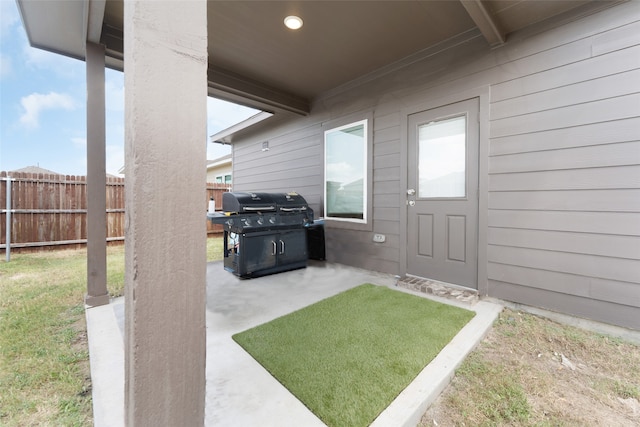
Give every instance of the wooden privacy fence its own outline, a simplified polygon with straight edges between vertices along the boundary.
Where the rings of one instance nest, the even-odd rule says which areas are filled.
[[[85,176],[0,172],[0,249],[7,249],[7,237],[9,237],[9,246],[11,250],[22,251],[36,250],[64,245],[80,246],[86,244],[87,232],[87,189]],[[107,177],[106,186],[107,242],[124,242],[124,192],[125,178]],[[217,209],[221,207],[222,193],[230,190],[230,185],[206,183],[206,198],[203,202],[203,221],[207,221],[207,234],[223,232],[221,226],[211,224],[205,217],[210,198],[215,198]],[[11,206],[6,206],[8,198]]]

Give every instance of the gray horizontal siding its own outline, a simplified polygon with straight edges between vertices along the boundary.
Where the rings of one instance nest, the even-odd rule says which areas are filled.
[[[488,217],[488,227],[520,228],[522,229],[560,231],[616,235],[640,236],[640,221],[637,213],[615,212],[563,211],[525,210],[490,210]]]
[[[374,228],[373,226],[375,232],[384,234],[389,235],[396,235],[401,242],[403,240],[399,236],[400,231],[399,222],[395,218],[392,220],[386,220],[374,219]]]
[[[284,124],[276,127],[271,134],[254,138],[246,142],[234,145],[233,156],[234,173],[233,191],[297,192],[304,196],[317,217],[322,215],[322,189],[321,185],[323,173],[321,163],[322,149],[317,140],[319,125],[313,124],[299,128]],[[269,151],[262,151],[262,143],[268,141]]]
[[[548,171],[566,169],[591,168],[614,166],[621,166],[636,165],[640,163],[640,140],[630,142],[582,147],[574,147],[549,151],[522,153],[490,157],[489,165],[491,173],[495,174],[513,172]],[[640,109],[640,102],[637,107]]]
[[[397,254],[399,246],[399,239],[389,236],[384,244],[378,244],[372,243],[368,233],[349,231],[327,228],[325,232],[326,242],[326,250],[328,259],[332,259],[336,262],[342,262],[347,258],[350,262],[357,261],[359,267],[376,271],[395,271],[398,267]]]
[[[374,146],[374,156],[379,156],[396,154],[398,156],[400,148],[400,143],[399,139],[394,140],[377,143]],[[399,134],[399,129],[393,129],[393,133]]]
[[[470,37],[454,48],[443,51],[381,77],[350,85],[347,91],[333,91],[315,103],[310,117],[288,120],[259,135],[251,135],[234,145],[234,188],[272,191],[296,189],[318,208],[322,204],[323,185],[322,124],[342,116],[373,113],[373,230],[367,231],[336,229],[326,225],[328,260],[396,274],[405,270],[400,254],[406,241],[400,216],[405,198],[403,190],[406,141],[401,140],[406,113],[433,101],[489,86],[490,108],[481,114],[488,119],[488,159],[479,159],[488,167],[487,192],[479,196],[487,202],[486,246],[478,249],[487,259],[485,280],[491,296],[620,324],[640,328],[640,3],[630,2],[558,27],[541,26],[510,35],[507,45],[490,51],[481,37]],[[386,234],[386,243],[378,244],[371,240],[374,233]],[[261,152],[261,142],[269,141],[269,151]]]
[[[640,260],[640,236],[612,235],[578,232],[556,231],[489,227],[488,234],[488,244],[493,245],[538,249],[550,251],[565,252],[580,254],[595,255],[606,257],[623,258]]]
[[[316,146],[306,147],[297,147],[294,149],[288,149],[279,147],[271,148],[266,152],[252,153],[252,155],[246,155],[247,159],[246,163],[238,165],[237,170],[242,173],[250,173],[256,169],[267,168],[273,165],[280,164],[287,164],[291,163],[299,167],[302,167],[317,164],[317,158],[323,154],[318,148],[316,142]]]
[[[639,263],[635,260],[626,258],[604,257],[591,255],[561,252],[523,247],[488,245],[488,258],[490,263],[513,265],[549,271],[553,271],[574,274],[589,277],[634,283],[638,284],[638,269]],[[562,293],[564,284],[556,283],[556,290]]]
[[[512,173],[502,173],[490,176],[489,187],[491,191],[519,191],[546,190],[576,190],[599,189],[631,189],[638,188],[640,184],[640,166],[634,164],[633,166],[599,167],[588,169],[560,170],[543,171]]]
[[[540,111],[551,110],[580,103],[586,103],[604,99],[622,96],[635,92],[640,92],[640,69],[633,70],[556,88],[550,89],[492,103],[490,114],[493,120],[509,117],[513,117]]]
[[[629,212],[636,213],[640,212],[640,189],[617,189],[613,190],[581,190],[553,191],[524,191],[490,192],[488,202],[489,209],[532,210],[564,211],[619,212]]]
[[[586,55],[578,61],[561,64],[554,64],[548,69],[532,74],[521,76],[515,79],[509,79],[503,82],[492,85],[492,100],[497,103],[501,101],[548,90],[555,87],[569,86],[581,82],[589,81],[607,76],[626,72],[640,67],[640,46],[631,45],[626,48],[607,55],[594,56]]]
[[[640,118],[635,117],[627,119],[593,123],[575,127],[547,130],[534,133],[516,135],[491,139],[490,155],[495,156],[499,155],[540,151],[605,144],[637,140],[638,129],[640,128]]]
[[[637,306],[640,302],[640,295],[637,291],[637,284],[633,283],[608,280],[586,276],[519,266],[490,263],[488,269],[492,277],[496,277],[496,281],[514,284],[547,291],[557,291],[556,283],[564,283],[564,294],[596,299],[619,304]],[[613,288],[617,288],[619,292],[609,292]]]
[[[640,143],[640,25],[637,20],[564,45],[576,47],[576,52],[590,51],[584,58],[572,57],[565,65],[558,65],[492,86],[487,242],[489,293],[497,297],[640,328]]]
[[[492,120],[490,134],[491,138],[537,132],[553,129],[565,128],[589,124],[596,122],[616,120],[637,117],[640,104],[640,93],[634,93],[628,95],[596,101],[584,104],[580,104],[542,111],[520,116]]]
[[[269,182],[282,182],[289,186],[302,186],[318,184],[318,178],[322,173],[322,168],[316,165],[312,167],[306,167],[278,170],[275,171],[271,170],[267,172],[257,173],[256,169],[252,170],[251,175],[244,175],[238,179],[234,179],[234,186],[245,186],[250,183],[256,183],[261,189]]]
[[[548,290],[511,283],[489,280],[490,288],[503,299],[531,306],[544,307],[551,310],[575,315],[580,317],[593,319],[595,314],[598,320],[613,324],[631,328],[638,329],[638,306],[613,303],[598,298],[577,296],[569,293],[560,293],[555,290]],[[590,280],[586,276],[584,280]]]

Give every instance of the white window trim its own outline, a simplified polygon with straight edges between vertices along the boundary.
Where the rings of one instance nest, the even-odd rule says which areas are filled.
[[[323,200],[322,204],[325,224],[327,228],[334,228],[367,231],[373,230],[372,184],[373,180],[373,134],[372,130],[373,122],[373,111],[368,112],[346,117],[323,124],[323,143]],[[326,134],[338,130],[355,126],[362,123],[364,126],[364,134],[365,146],[364,153],[365,169],[363,194],[364,206],[363,219],[343,218],[328,217],[326,208]]]

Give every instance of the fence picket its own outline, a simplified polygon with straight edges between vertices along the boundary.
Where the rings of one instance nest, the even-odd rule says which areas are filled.
[[[16,252],[40,250],[48,248],[57,248],[63,245],[81,246],[86,243],[87,225],[86,227],[87,207],[86,177],[63,175],[20,173],[1,171],[0,179],[0,249],[6,249],[6,179],[12,179],[11,194],[12,214],[11,235],[11,250]],[[116,177],[107,177],[106,188],[107,241],[112,242],[122,242],[124,238],[124,199],[125,179]],[[205,219],[209,199],[213,197],[216,201],[217,210],[221,209],[222,193],[230,191],[230,185],[206,183],[206,198],[203,202],[203,219],[207,224],[207,234],[222,233],[221,225],[214,225]]]

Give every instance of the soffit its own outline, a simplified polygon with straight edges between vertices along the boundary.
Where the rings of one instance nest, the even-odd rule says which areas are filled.
[[[31,46],[39,48],[83,60],[85,51],[85,12],[83,2],[76,2],[55,1],[43,2],[18,0],[17,5]]]
[[[313,99],[321,93],[473,28],[474,24],[460,3],[453,1],[407,1],[265,2],[210,1],[208,11],[210,64],[307,99]],[[289,30],[282,24],[286,15],[298,15],[304,20],[304,26],[298,31]]]
[[[550,19],[567,19],[593,9],[605,7],[618,1],[556,0],[364,1],[229,1],[209,0],[207,13],[209,45],[209,94],[218,97],[272,112],[289,111],[305,114],[313,100],[340,87],[353,84],[363,77],[407,60],[453,40],[482,33],[491,46],[496,46],[508,39],[510,33]],[[106,45],[107,66],[123,69],[123,0],[107,0],[102,9],[103,0],[66,1],[62,0],[37,1],[17,0],[30,42],[33,46],[83,59],[88,25],[95,21],[95,9],[103,16],[101,42]],[[298,31],[287,30],[283,24],[284,17],[293,13],[304,19],[304,26]]]

